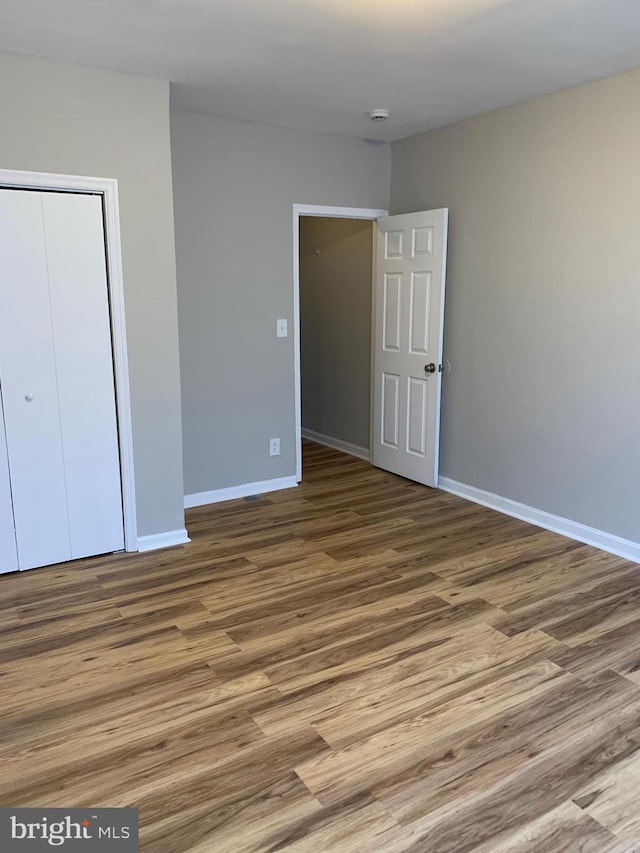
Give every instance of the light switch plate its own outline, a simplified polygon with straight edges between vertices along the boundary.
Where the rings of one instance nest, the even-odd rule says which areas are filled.
[[[288,325],[286,319],[277,319],[277,337],[283,338],[288,336]]]

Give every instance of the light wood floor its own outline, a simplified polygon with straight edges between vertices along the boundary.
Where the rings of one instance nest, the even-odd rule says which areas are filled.
[[[298,489],[188,512],[191,545],[152,554],[101,558],[0,578],[0,805],[139,806],[143,850],[149,853],[241,853],[245,851],[416,851],[420,853],[517,851],[619,853],[640,850],[640,569],[633,564],[436,491],[425,489],[331,450],[306,445],[304,484]]]

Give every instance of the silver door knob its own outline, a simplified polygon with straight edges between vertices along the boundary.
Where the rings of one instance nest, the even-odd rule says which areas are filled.
[[[26,393],[24,398],[26,402],[32,402],[34,398],[34,394],[32,393]]]
[[[433,363],[426,364],[424,367],[425,373],[431,374],[436,372],[436,365],[432,362]]]

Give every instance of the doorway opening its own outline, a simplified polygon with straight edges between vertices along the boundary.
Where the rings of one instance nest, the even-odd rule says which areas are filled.
[[[296,474],[298,482],[302,479],[302,437],[365,459],[369,459],[370,433],[372,286],[375,257],[375,220],[386,214],[385,210],[294,205],[294,330],[296,429]]]
[[[369,461],[372,282],[373,250],[373,223],[366,220],[339,218],[300,217],[300,296],[302,437]]]

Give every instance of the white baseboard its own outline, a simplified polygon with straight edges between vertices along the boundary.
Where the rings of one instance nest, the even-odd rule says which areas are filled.
[[[640,544],[603,531],[529,506],[442,476],[439,480],[439,488],[445,491],[519,519],[587,544],[640,564]]]
[[[185,495],[184,502],[185,508],[191,508],[270,492],[289,488],[299,485],[295,476],[290,476],[275,479],[255,482],[199,493]]]
[[[137,541],[138,545],[138,551],[143,552],[161,549],[173,546],[185,544],[191,541],[185,528],[179,530],[169,531],[157,534],[139,537]]]
[[[370,451],[366,448],[362,447],[304,428],[302,428],[302,437],[314,442],[340,451],[366,461],[370,461]]]

